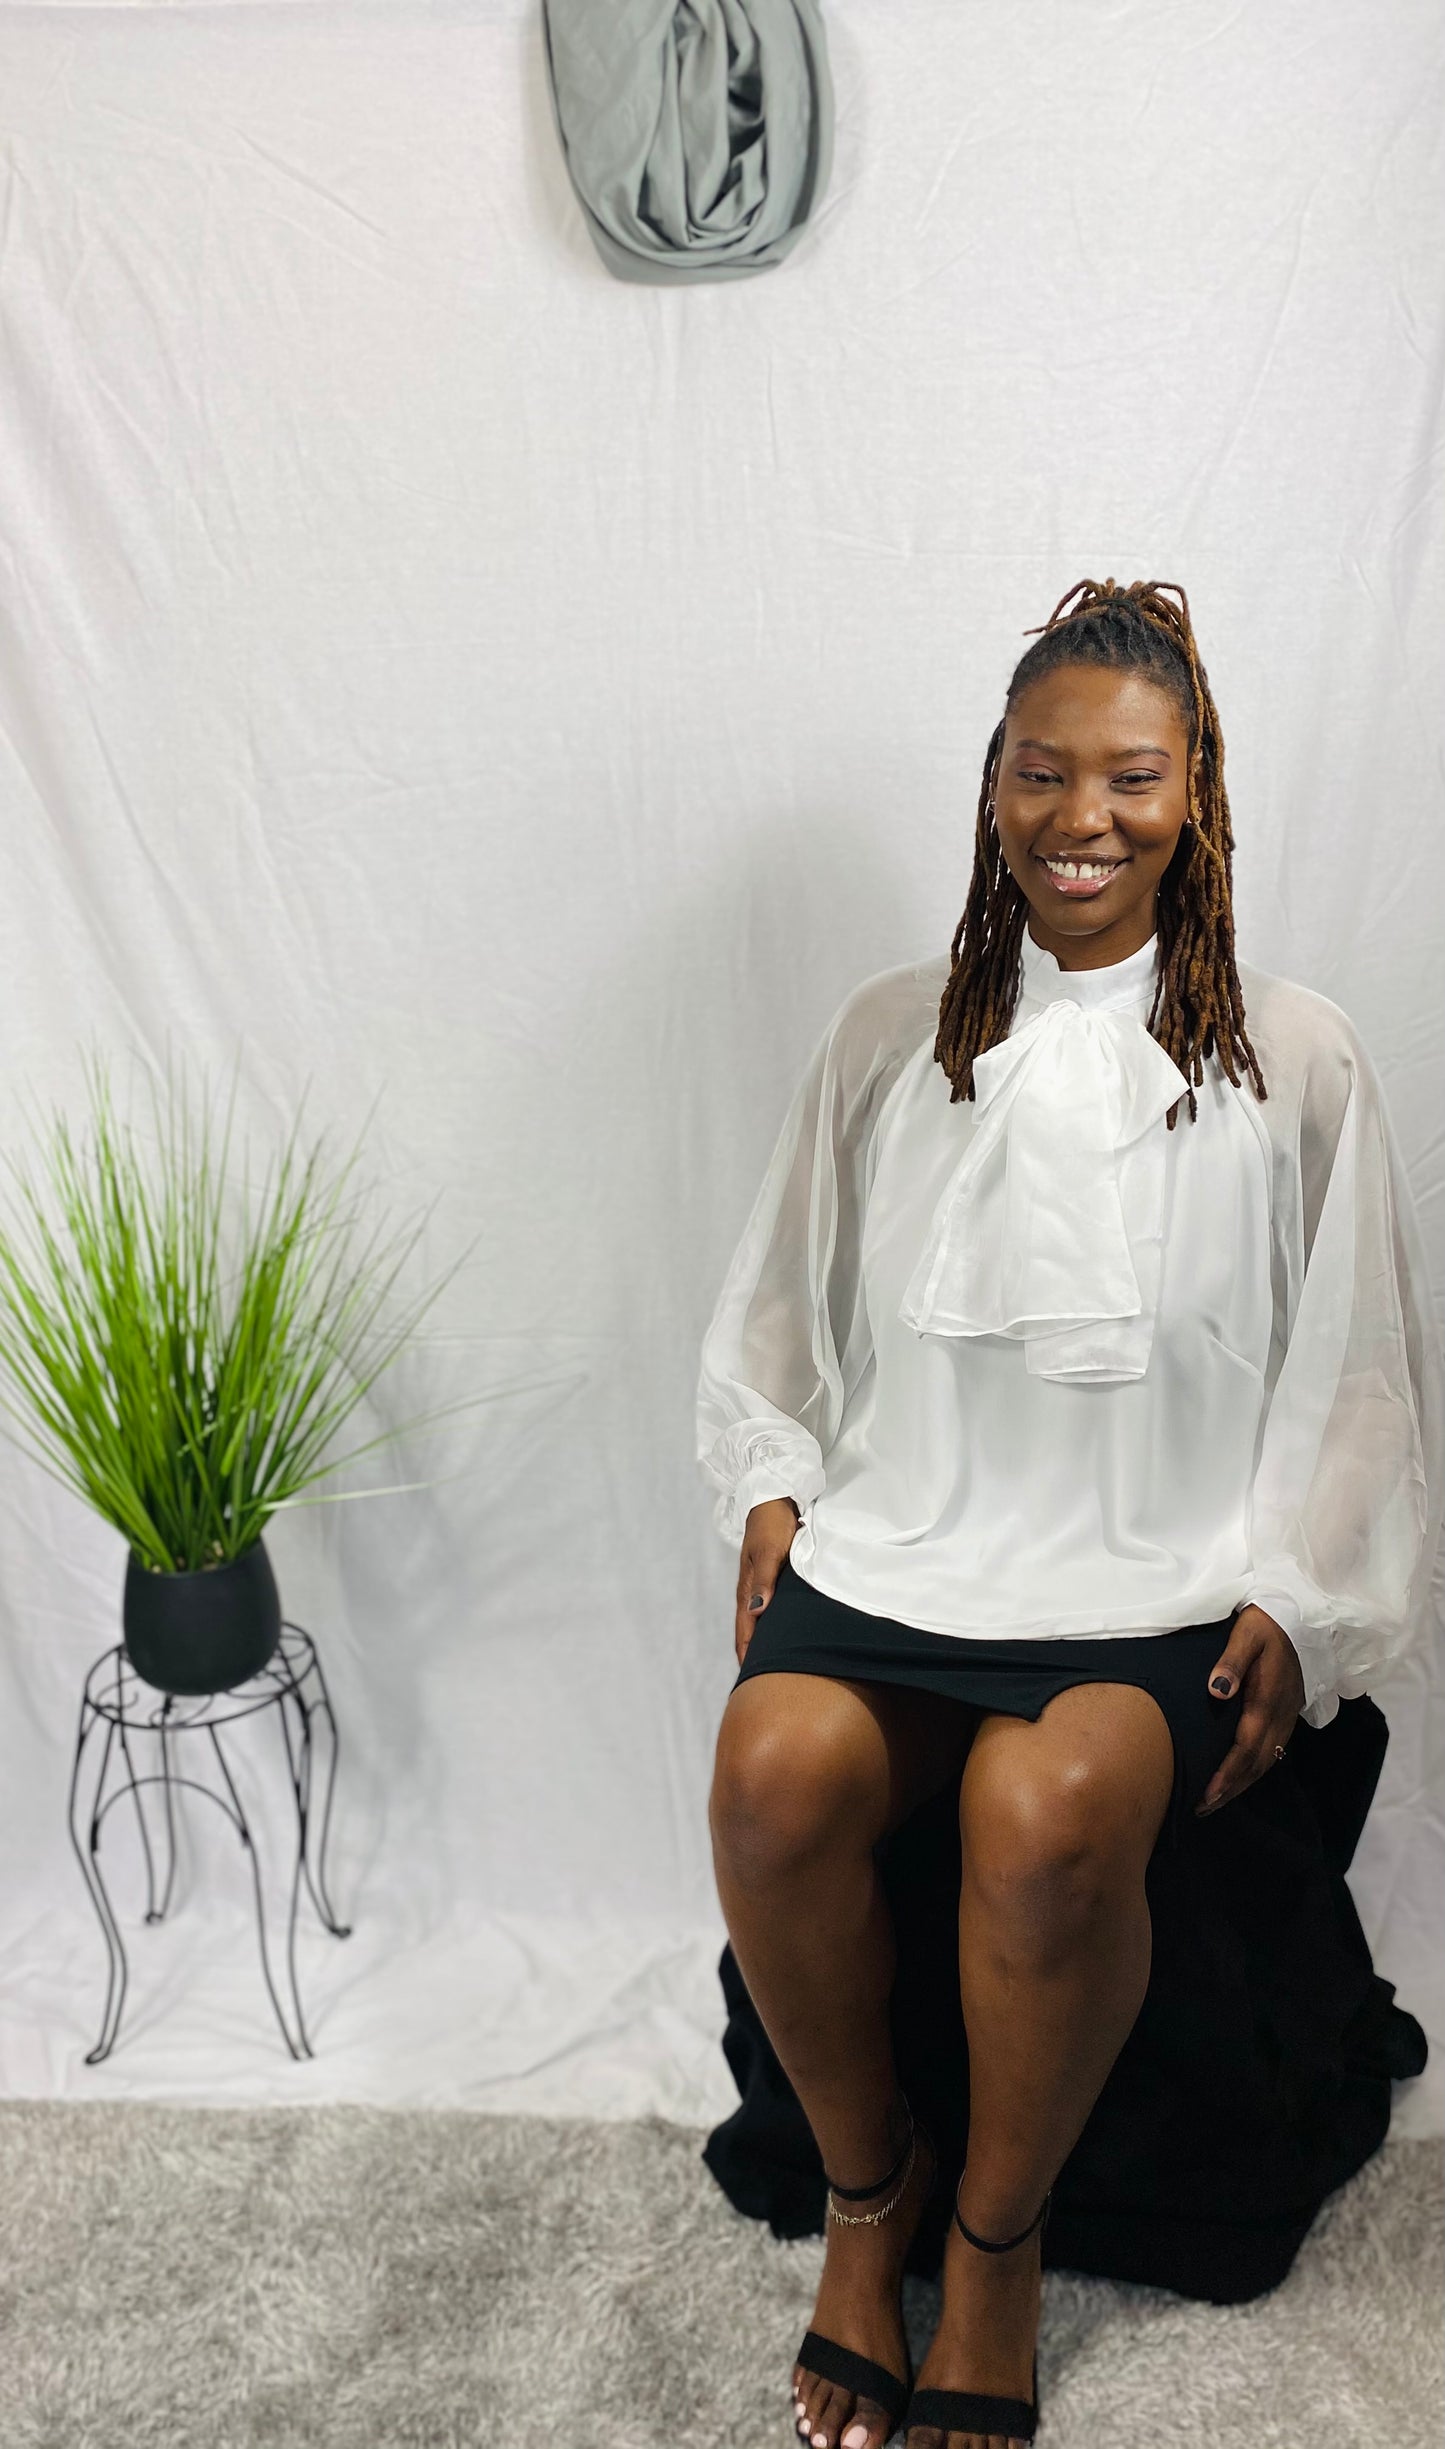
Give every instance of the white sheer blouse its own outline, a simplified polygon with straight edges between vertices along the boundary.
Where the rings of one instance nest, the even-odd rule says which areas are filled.
[[[822,1033],[795,1093],[703,1339],[696,1447],[720,1534],[736,1544],[752,1504],[786,1494],[802,1509],[790,1556],[799,1575],[852,1606],[943,1634],[988,1639],[1144,1635],[1262,1607],[1294,1641],[1305,1674],[1305,1721],[1321,1727],[1425,1636],[1445,1491],[1445,1373],[1416,1213],[1374,1068],[1346,1013],[1316,992],[1238,961],[1246,1024],[1268,1093],[1228,1082],[1215,1056],[1169,1133],[1164,1114],[1188,1083],[1146,1028],[1159,940],[1106,969],[1067,971],[1024,930],[1021,994],[1008,1037],[975,1060],[975,1102],[955,1101],[933,1052],[948,955],[880,972],[851,992]]]

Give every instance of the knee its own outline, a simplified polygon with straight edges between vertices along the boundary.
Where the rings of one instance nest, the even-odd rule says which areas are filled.
[[[1137,1849],[1120,1823],[1113,1797],[1083,1759],[1030,1779],[1014,1778],[970,1796],[963,1815],[962,1840],[965,1874],[976,1902],[1017,1941],[1045,1949],[1063,1935],[1094,1925],[1143,1881]]]
[[[825,1729],[775,1719],[760,1722],[726,1715],[719,1736],[708,1809],[713,1851],[737,1882],[759,1886],[789,1876],[836,1847],[846,1833],[864,1847],[872,1840],[865,1780]]]

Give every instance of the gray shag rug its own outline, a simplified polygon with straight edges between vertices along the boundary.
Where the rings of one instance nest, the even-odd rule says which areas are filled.
[[[731,2207],[698,2157],[706,2131],[651,2118],[633,2123],[349,2107],[249,2110],[128,2103],[0,2102],[0,2442],[4,2449],[616,2449],[796,2449],[786,2387],[822,2266],[821,2238],[782,2243]],[[1384,2449],[1441,2449],[1445,2148],[1391,2143],[1325,2207],[1285,2284],[1254,2304],[1220,2309],[1145,2288],[1047,2273],[1040,2350],[1040,2449]],[[937,2315],[937,2289],[908,2278],[903,2302],[917,2363]]]

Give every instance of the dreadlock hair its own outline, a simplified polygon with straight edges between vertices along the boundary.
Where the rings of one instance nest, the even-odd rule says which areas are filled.
[[[953,937],[951,971],[942,996],[934,1054],[952,1082],[951,1102],[974,1097],[973,1060],[1009,1033],[1021,983],[1021,943],[1029,901],[1005,862],[994,816],[994,796],[1008,712],[1028,683],[1065,665],[1086,664],[1140,672],[1172,695],[1188,735],[1187,822],[1157,889],[1158,976],[1147,1028],[1190,1081],[1202,1084],[1204,1058],[1216,1052],[1230,1082],[1239,1085],[1238,1063],[1246,1064],[1260,1100],[1268,1093],[1244,1025],[1244,1005],[1234,959],[1231,883],[1232,837],[1218,716],[1193,634],[1184,590],[1167,582],[1136,582],[1118,590],[1111,578],[1102,585],[1083,579],[1064,596],[1016,666],[1006,691],[1005,712],[989,741],[978,807],[974,868],[967,900]],[[1177,1098],[1166,1118],[1172,1132],[1182,1100]],[[1191,1122],[1198,1112],[1192,1085],[1187,1094]]]

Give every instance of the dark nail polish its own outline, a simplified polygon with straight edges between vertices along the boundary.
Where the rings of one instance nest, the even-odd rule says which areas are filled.
[[[1232,1688],[1229,1678],[1225,1676],[1220,1676],[1213,1679],[1210,1689],[1228,1698]]]
[[[761,1595],[754,1595],[748,1602],[748,1607],[749,1611],[754,1611],[761,1608],[763,1600]]]

